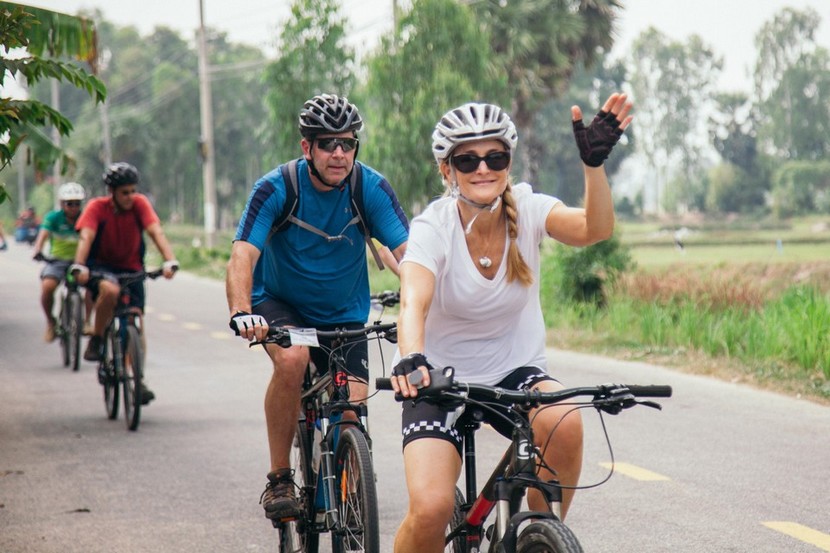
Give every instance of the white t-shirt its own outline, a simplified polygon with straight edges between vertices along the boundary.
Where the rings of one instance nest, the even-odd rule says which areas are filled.
[[[546,236],[545,221],[550,211],[559,200],[550,196],[533,193],[529,184],[521,183],[512,188],[519,216],[518,246],[535,279],[529,288],[516,281],[508,284],[506,276],[506,252],[494,280],[488,280],[480,274],[468,251],[463,227],[458,214],[455,199],[446,197],[433,202],[423,213],[412,220],[406,253],[402,263],[414,262],[430,270],[435,276],[435,291],[426,321],[424,353],[432,365],[439,368],[453,366],[460,381],[493,385],[520,366],[535,366],[546,369],[545,344],[545,328],[539,298],[540,244]]]

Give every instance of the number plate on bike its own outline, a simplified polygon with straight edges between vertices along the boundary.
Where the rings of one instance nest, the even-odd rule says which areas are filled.
[[[292,345],[296,345],[314,347],[319,347],[316,330],[312,328],[291,328],[289,331],[289,335]]]

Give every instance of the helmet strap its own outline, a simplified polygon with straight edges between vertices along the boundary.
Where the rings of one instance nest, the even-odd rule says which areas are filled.
[[[461,193],[457,183],[453,182],[451,189],[452,196],[479,210],[466,226],[465,229],[465,234],[470,234],[472,225],[481,213],[486,210],[492,213],[498,208],[502,200],[501,195],[497,196],[493,202],[486,204],[476,202],[466,197]]]

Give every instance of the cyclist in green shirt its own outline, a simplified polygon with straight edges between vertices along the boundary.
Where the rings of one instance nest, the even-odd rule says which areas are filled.
[[[34,244],[34,259],[40,261],[44,259],[43,249],[48,239],[50,260],[41,273],[41,304],[47,320],[47,325],[44,340],[49,343],[55,339],[55,329],[56,321],[53,315],[54,294],[58,286],[66,276],[67,269],[73,261],[80,235],[75,228],[75,224],[81,212],[81,205],[85,195],[85,189],[78,183],[70,182],[60,186],[58,196],[61,208],[50,212],[44,218]]]

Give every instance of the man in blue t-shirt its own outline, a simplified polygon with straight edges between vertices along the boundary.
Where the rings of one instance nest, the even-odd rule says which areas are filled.
[[[356,223],[351,204],[351,171],[362,171],[362,198],[364,222],[369,233],[383,245],[388,258],[391,250],[393,268],[404,254],[409,229],[407,220],[389,183],[377,171],[356,162],[359,143],[356,133],[363,127],[358,109],[345,98],[323,93],[307,101],[298,115],[303,155],[296,167],[298,207],[288,225],[277,230],[272,227],[283,218],[287,195],[282,168],[271,171],[255,183],[238,226],[227,269],[226,288],[232,329],[245,340],[263,340],[270,325],[324,328],[361,328],[368,319],[370,300],[365,236]],[[296,346],[285,349],[271,343],[264,347],[274,366],[264,401],[270,453],[270,473],[261,501],[267,518],[276,520],[299,514],[290,467],[289,456],[300,408],[300,391],[305,369],[311,358],[319,369],[328,365],[319,348]],[[350,348],[346,356],[347,369],[351,374],[350,390],[352,401],[364,401],[368,394],[368,349],[364,341]]]

